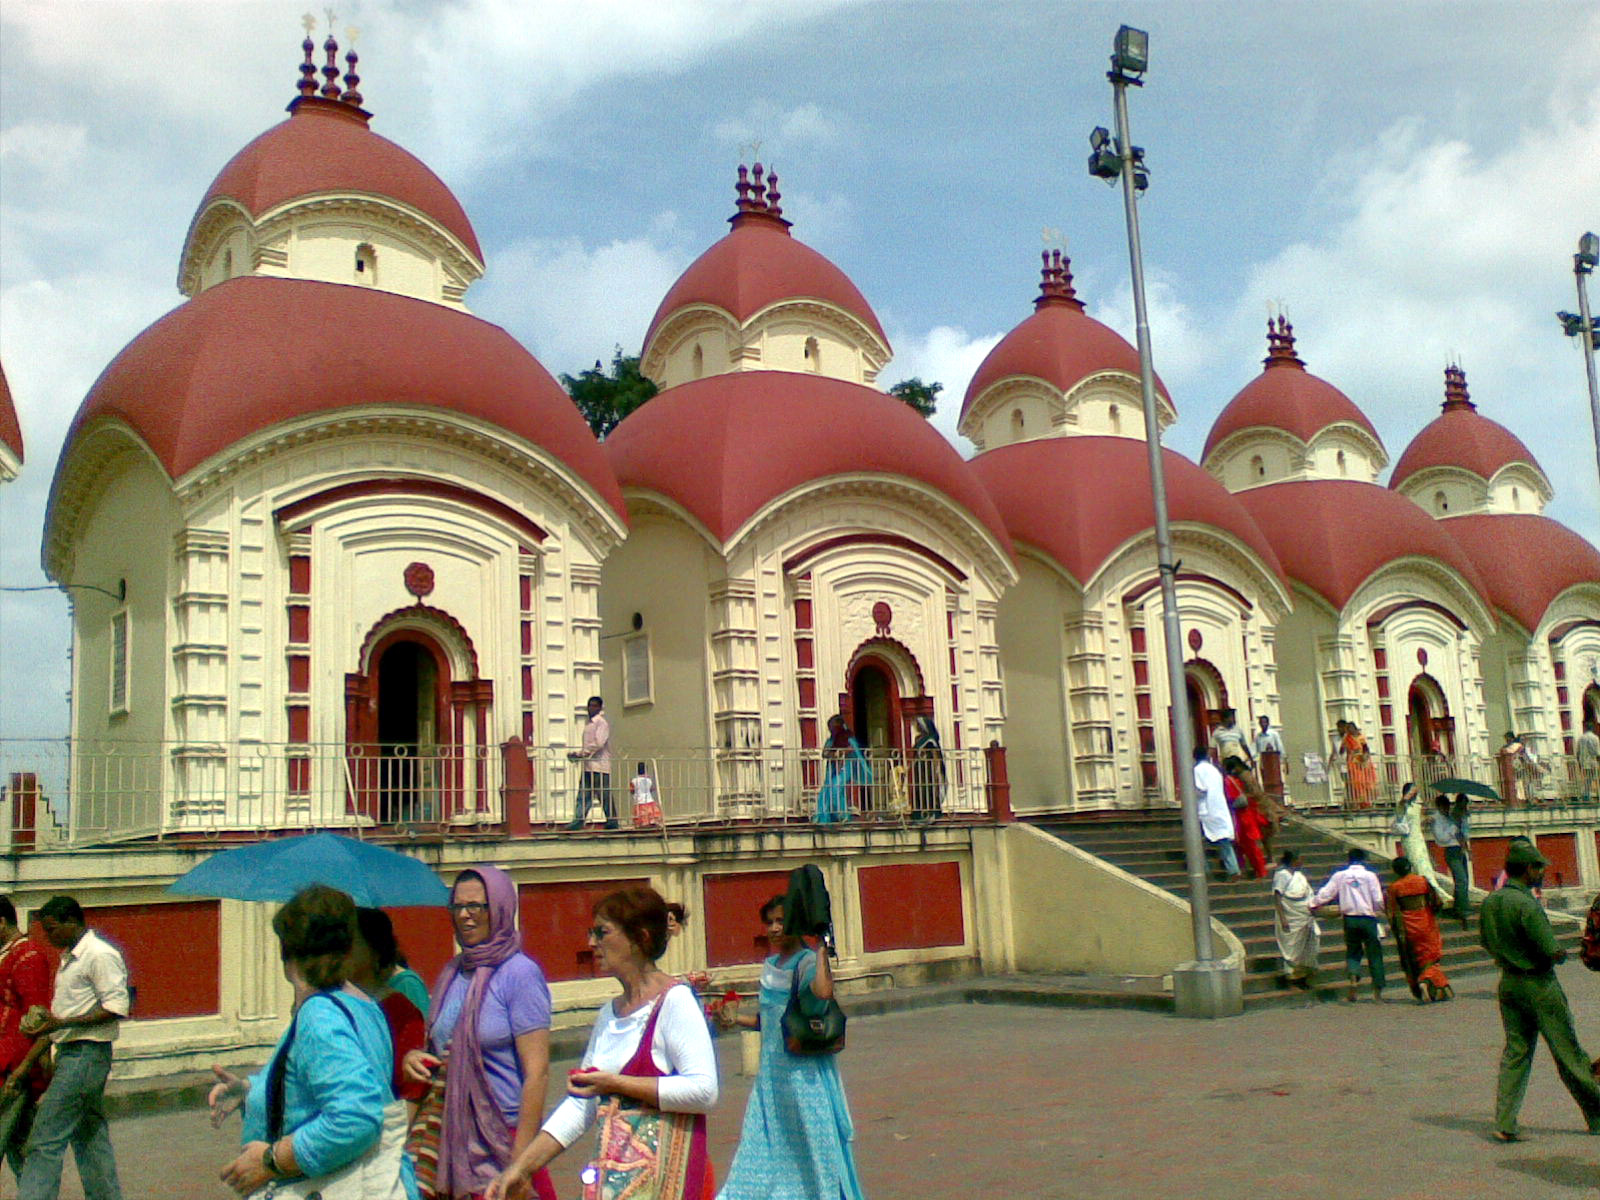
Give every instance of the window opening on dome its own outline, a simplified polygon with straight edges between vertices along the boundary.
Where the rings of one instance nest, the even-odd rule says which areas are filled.
[[[359,282],[377,285],[377,259],[376,252],[373,246],[367,243],[363,243],[357,247],[355,254],[355,269]]]
[[[697,344],[693,350],[691,367],[693,379],[701,379],[704,374],[704,355],[703,348]]]
[[[804,357],[812,372],[820,372],[820,356],[818,340],[814,337],[808,337],[805,342],[803,351]]]
[[[1442,491],[1435,492],[1434,503],[1436,513],[1441,514],[1448,512],[1449,508],[1446,494]]]
[[[128,610],[124,606],[111,614],[109,629],[109,709],[111,716],[124,715],[129,711],[130,620]]]
[[[233,274],[233,262],[234,262],[232,249],[229,248],[224,250],[223,263],[223,274],[224,278],[231,278]]]
[[[1339,450],[1336,455],[1336,465],[1340,475],[1347,475],[1347,461],[1345,451]]]
[[[1264,460],[1261,455],[1254,455],[1250,461],[1250,468],[1252,475],[1256,478],[1264,478],[1266,474]]]
[[[1514,509],[1520,509],[1520,492],[1518,488],[1514,486],[1511,490],[1512,505]]]
[[[1109,417],[1111,429],[1114,434],[1120,434],[1122,431],[1122,426],[1120,406],[1112,402],[1109,407]]]
[[[1014,409],[1011,415],[1011,428],[1014,436],[1022,436],[1025,430],[1025,416],[1020,408]]]

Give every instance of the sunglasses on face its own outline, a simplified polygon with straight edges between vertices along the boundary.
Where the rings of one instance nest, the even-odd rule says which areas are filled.
[[[467,916],[480,917],[488,911],[488,904],[480,902],[462,902],[460,903],[451,903],[449,907],[452,913],[459,916],[463,915]]]

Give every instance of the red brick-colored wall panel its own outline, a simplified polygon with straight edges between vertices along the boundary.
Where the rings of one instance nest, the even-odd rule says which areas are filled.
[[[1507,837],[1481,837],[1473,836],[1470,851],[1474,886],[1488,889],[1504,865],[1506,852],[1511,839]]]
[[[863,868],[858,873],[864,949],[869,952],[962,945],[965,941],[960,868],[958,862],[893,864]]]
[[[431,989],[441,968],[457,951],[454,940],[453,928],[448,909],[435,906],[392,907],[386,910],[391,918],[400,949],[410,967],[422,977]]]
[[[608,880],[522,885],[519,889],[519,917],[525,951],[539,963],[550,981],[592,978],[593,964],[587,934],[593,923],[593,906],[606,895],[621,888],[649,886],[647,879]]]
[[[788,873],[781,871],[707,875],[704,879],[702,911],[704,915],[708,965],[712,967],[734,966],[759,962],[770,953],[758,912],[760,905],[775,895],[785,893],[788,883]]]
[[[136,990],[134,1018],[153,1019],[213,1014],[220,1011],[220,901],[198,900],[85,908],[88,925],[120,948],[128,965],[130,982]]]
[[[1580,885],[1581,877],[1577,854],[1576,833],[1541,835],[1536,838],[1536,844],[1539,851],[1548,861],[1545,879],[1545,887],[1574,887]]]

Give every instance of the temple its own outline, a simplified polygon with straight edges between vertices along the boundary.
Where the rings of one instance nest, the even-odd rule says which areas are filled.
[[[286,1005],[261,905],[170,900],[164,888],[205,853],[251,838],[330,828],[410,846],[446,873],[475,860],[504,864],[522,883],[524,933],[570,1011],[598,1002],[582,931],[591,899],[618,882],[648,880],[698,913],[666,966],[746,972],[760,950],[753,910],[800,861],[819,861],[840,904],[842,971],[910,980],[995,969],[1169,970],[1178,952],[1095,934],[1127,879],[1089,855],[1063,856],[1035,820],[1173,809],[1176,773],[1146,442],[1177,419],[1176,400],[1158,380],[1158,430],[1145,428],[1135,349],[1086,312],[1064,254],[1046,253],[1033,308],[987,356],[966,390],[958,427],[978,450],[971,460],[877,381],[893,352],[874,309],[843,271],[797,237],[772,170],[739,166],[728,230],[666,292],[638,352],[659,393],[598,441],[552,374],[506,331],[470,313],[467,294],[488,263],[467,214],[438,175],[372,128],[353,53],[308,37],[289,115],[239,151],[203,194],[178,257],[179,304],[116,355],[83,399],[55,471],[41,549],[48,576],[72,595],[72,728],[64,762],[5,750],[6,822],[20,908],[73,889],[129,947],[142,994],[127,1070],[176,1070],[226,1043],[246,1056],[275,1037]],[[1600,711],[1600,552],[1542,513],[1553,485],[1514,434],[1476,411],[1460,367],[1447,368],[1445,406],[1395,464],[1358,403],[1307,369],[1292,325],[1269,321],[1264,368],[1219,410],[1199,464],[1165,449],[1189,717],[1199,745],[1230,708],[1250,730],[1264,717],[1288,745],[1274,782],[1293,804],[1369,833],[1333,752],[1341,721],[1366,731],[1386,805],[1401,782],[1449,773],[1497,780],[1502,732],[1514,729],[1534,754],[1550,798],[1576,799],[1573,739]],[[623,828],[572,833],[585,703],[605,700]],[[1569,886],[1600,887],[1600,816],[1571,805],[1543,833],[1567,840]],[[836,763],[831,717],[852,729],[866,764],[845,792],[851,822],[820,831],[811,821]],[[449,951],[443,913],[415,912],[400,927],[414,964],[428,971]],[[939,821],[918,823],[914,742],[937,737]],[[657,781],[663,824],[632,828],[625,780],[641,769]],[[0,481],[23,468],[21,432],[0,374]],[[1179,946],[1188,916],[1176,900],[1154,925]],[[1041,887],[1075,909],[1074,930],[1035,899]],[[1017,255],[1018,309],[1031,270]]]

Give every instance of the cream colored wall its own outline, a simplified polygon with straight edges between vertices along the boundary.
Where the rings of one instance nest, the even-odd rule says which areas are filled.
[[[1302,753],[1310,751],[1327,757],[1330,741],[1330,723],[1326,718],[1319,680],[1319,643],[1337,633],[1337,618],[1310,593],[1296,591],[1294,609],[1276,624],[1275,653],[1278,666],[1279,714],[1274,718],[1284,742],[1290,779],[1303,779]]]
[[[980,436],[973,439],[989,449],[1053,435],[1055,431],[1052,422],[1053,411],[1060,408],[1059,397],[1053,399],[1040,387],[1034,390],[1016,392],[987,407],[979,424]],[[1014,414],[1020,414],[1022,419],[1020,432]]]
[[[992,385],[976,398],[960,423],[960,431],[982,451],[1047,436],[1093,435],[1144,439],[1145,427],[1138,379],[1117,372],[1103,372],[1079,382],[1065,395],[1043,380],[1025,376],[1006,377]],[[1167,428],[1176,417],[1168,404],[1158,398],[1161,428]],[[1022,414],[1022,429],[1018,430],[1013,416]]]
[[[1277,431],[1253,430],[1228,440],[1204,460],[1204,467],[1231,492],[1238,492],[1287,480],[1305,477],[1305,444]],[[1255,461],[1260,458],[1259,469]]]
[[[1007,871],[1015,968],[1021,972],[1162,976],[1194,958],[1192,919],[1188,903],[1029,825],[1006,826],[1002,833]],[[1243,945],[1217,921],[1212,922],[1218,949],[1242,963]]]
[[[1320,431],[1313,437],[1307,447],[1305,477],[1317,479],[1350,479],[1366,482],[1374,482],[1384,462],[1374,457],[1374,449],[1366,439],[1357,436],[1350,430],[1335,426]],[[1340,459],[1341,452],[1344,456],[1342,465]]]
[[[1481,654],[1485,718],[1488,729],[1502,731],[1518,727],[1512,712],[1509,666],[1511,657],[1527,653],[1528,643],[1519,633],[1502,625],[1484,640]]]
[[[1432,516],[1439,518],[1481,512],[1487,508],[1488,494],[1484,481],[1479,477],[1463,470],[1449,469],[1431,469],[1412,476],[1398,489]]]
[[[1005,731],[1012,806],[1018,812],[1061,810],[1071,804],[1072,796],[1067,760],[1070,737],[1066,724],[1065,649],[1062,635],[1064,610],[1077,607],[1077,601],[1057,572],[1029,557],[1019,555],[1019,581],[1000,600],[997,622],[1006,684],[1009,719]]]
[[[1138,381],[1127,377],[1100,377],[1074,388],[1065,398],[1069,425],[1078,433],[1088,435],[1120,436],[1144,441],[1146,430]],[[1163,430],[1171,423],[1171,415],[1157,395]]]
[[[1502,469],[1489,481],[1487,511],[1499,513],[1520,513],[1541,514],[1552,494],[1548,481],[1532,469],[1520,464],[1512,464]]]
[[[726,311],[707,305],[692,306],[668,317],[644,349],[640,368],[664,390],[695,379],[733,371],[775,370],[818,375],[871,386],[889,356],[888,346],[850,313],[822,301],[801,297],[777,303],[752,316],[741,327]]]
[[[123,604],[97,591],[76,588],[72,594],[74,641],[72,706],[74,737],[95,744],[108,740],[156,744],[168,738],[168,599],[174,535],[179,523],[171,485],[164,473],[142,452],[124,454],[103,480],[96,503],[82,520],[68,584],[89,584],[115,592],[126,580],[126,600]],[[130,614],[127,713],[110,716],[110,618],[124,606]]]
[[[608,556],[602,568],[600,602],[603,667],[601,692],[606,698],[615,743],[631,776],[637,755],[682,752],[708,745],[712,728],[709,706],[707,598],[711,580],[720,573],[720,560],[702,536],[674,517],[635,514],[627,540]],[[623,706],[623,649],[635,612],[643,618],[643,630],[649,635],[654,703]]]

